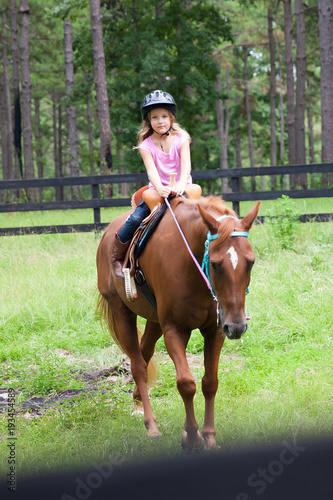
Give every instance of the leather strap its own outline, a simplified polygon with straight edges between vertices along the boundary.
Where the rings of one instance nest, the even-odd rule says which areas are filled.
[[[138,265],[138,267],[135,272],[135,280],[137,284],[141,290],[143,294],[152,307],[157,311],[157,306],[156,299],[152,292],[151,291],[148,286],[144,275],[142,270]]]

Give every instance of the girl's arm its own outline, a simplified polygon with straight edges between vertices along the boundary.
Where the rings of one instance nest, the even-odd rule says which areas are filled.
[[[182,146],[180,150],[181,170],[181,175],[179,180],[175,186],[173,187],[172,192],[178,195],[183,194],[187,184],[187,182],[191,172],[191,166],[190,145],[190,141],[186,140]]]
[[[143,149],[138,149],[141,155],[150,181],[158,193],[162,198],[168,197],[171,192],[170,186],[163,186],[161,181],[153,159],[151,154],[147,151]]]

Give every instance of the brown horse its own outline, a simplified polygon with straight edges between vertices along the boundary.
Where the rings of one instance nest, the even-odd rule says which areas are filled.
[[[205,401],[205,415],[202,433],[207,449],[216,447],[214,420],[214,403],[218,385],[218,365],[221,349],[226,336],[231,339],[239,339],[247,328],[245,313],[245,294],[250,281],[250,275],[254,260],[252,245],[244,233],[249,231],[258,213],[259,201],[242,220],[218,197],[208,197],[197,200],[173,199],[171,203],[172,212],[167,210],[140,257],[139,262],[149,288],[156,298],[157,311],[153,308],[139,289],[137,301],[127,301],[123,279],[114,279],[111,268],[111,252],[116,232],[125,221],[128,213],[117,218],[106,228],[97,252],[98,287],[100,294],[99,303],[101,315],[106,321],[113,337],[121,348],[130,358],[133,377],[136,384],[133,395],[136,407],[143,408],[144,422],[149,436],[159,436],[159,432],[149,399],[147,367],[152,359],[156,342],[163,334],[166,347],[176,367],[177,387],[185,405],[186,419],[182,441],[183,447],[190,450],[202,442],[195,417],[193,399],[197,388],[186,359],[186,349],[192,330],[199,328],[204,339],[204,359],[205,373],[201,383]],[[213,235],[209,248],[208,266],[212,291],[208,287],[189,252],[175,221],[175,216],[192,252],[199,263],[203,260],[207,233]],[[138,315],[147,319],[143,336],[139,338],[136,325]]]

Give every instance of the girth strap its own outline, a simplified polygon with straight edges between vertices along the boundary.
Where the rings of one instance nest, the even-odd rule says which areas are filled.
[[[137,284],[141,290],[143,294],[153,308],[157,311],[157,305],[155,296],[153,294],[148,286],[144,275],[142,269],[138,266],[135,272],[135,280]]]

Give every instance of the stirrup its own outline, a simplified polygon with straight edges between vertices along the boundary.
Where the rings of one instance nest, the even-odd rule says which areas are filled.
[[[126,296],[129,301],[133,301],[138,298],[136,297],[138,296],[134,278],[130,276],[130,268],[124,268],[123,271],[125,283],[125,288]]]

